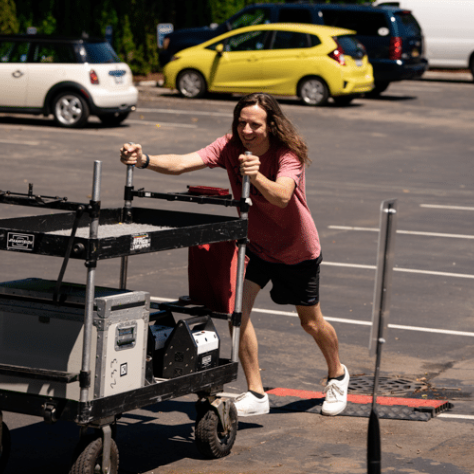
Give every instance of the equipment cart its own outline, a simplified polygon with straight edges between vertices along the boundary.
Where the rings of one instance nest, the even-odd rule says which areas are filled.
[[[218,396],[224,385],[237,378],[242,293],[250,183],[245,179],[241,197],[202,194],[200,189],[183,193],[157,193],[133,189],[133,167],[127,167],[124,208],[100,209],[101,162],[95,161],[92,196],[90,203],[73,203],[64,198],[34,195],[31,183],[27,194],[0,191],[0,203],[13,204],[65,211],[47,215],[0,220],[0,250],[60,257],[64,260],[57,280],[52,281],[34,278],[0,283],[0,473],[4,470],[11,448],[10,432],[2,419],[2,410],[42,417],[47,424],[62,419],[79,425],[79,439],[70,474],[97,472],[112,474],[118,471],[118,451],[114,438],[117,420],[123,413],[162,401],[193,393],[197,394],[196,445],[206,457],[216,458],[228,455],[234,443],[238,424],[236,407],[230,399]],[[126,290],[128,256],[223,241],[237,241],[238,251],[235,308],[232,314],[216,313],[203,306],[191,306],[180,300],[171,304],[151,303],[148,292]],[[131,207],[134,197],[161,199],[238,207],[239,218]],[[120,288],[104,288],[95,285],[95,270],[99,260],[121,257]],[[214,317],[230,320],[233,327],[231,359],[220,358],[220,341],[212,321]],[[69,259],[83,260],[87,269],[86,285],[62,282]],[[186,315],[175,318],[174,313]]]

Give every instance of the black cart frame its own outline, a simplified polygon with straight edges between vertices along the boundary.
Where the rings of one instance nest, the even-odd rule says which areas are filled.
[[[122,413],[195,392],[200,399],[206,399],[217,415],[222,427],[229,428],[229,400],[216,397],[223,386],[237,378],[245,251],[248,222],[249,192],[250,184],[248,178],[244,179],[241,200],[234,200],[230,195],[219,197],[181,193],[159,193],[133,189],[133,166],[127,166],[124,208],[101,209],[100,194],[102,162],[96,160],[94,167],[92,198],[89,203],[76,203],[60,197],[35,195],[31,183],[27,194],[0,191],[0,203],[59,210],[65,212],[42,216],[4,219],[0,220],[0,250],[61,257],[63,262],[52,296],[53,301],[61,305],[61,286],[69,259],[83,260],[87,269],[82,356],[82,366],[79,373],[16,366],[0,363],[0,374],[52,382],[80,383],[80,401],[5,390],[0,390],[0,428],[0,448],[7,429],[2,420],[2,410],[43,417],[46,422],[53,422],[59,419],[74,422],[79,425],[81,438],[91,426],[100,432],[103,442],[102,472],[110,472],[110,454],[113,428],[116,420]],[[212,317],[229,319],[233,327],[231,359],[219,359],[219,366],[167,380],[162,380],[135,390],[90,400],[89,389],[91,382],[90,356],[95,292],[95,271],[100,260],[121,257],[120,288],[126,289],[128,258],[134,255],[224,241],[237,241],[238,249],[237,281],[235,307],[232,315],[215,313],[203,307],[188,307],[178,301],[174,304],[158,304],[159,309],[165,308],[171,311],[200,316],[206,314]],[[132,207],[133,198],[148,198],[235,207],[239,209],[239,217],[230,217],[140,208]],[[118,222],[157,223],[170,229],[148,232],[146,242],[136,245],[131,234],[112,238],[99,239],[99,225]],[[52,229],[71,229],[70,235],[57,235],[49,233]],[[77,229],[89,227],[89,238],[76,236]],[[0,456],[0,473],[3,460]]]

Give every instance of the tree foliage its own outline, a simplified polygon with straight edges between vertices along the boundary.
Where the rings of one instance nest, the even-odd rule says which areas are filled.
[[[175,29],[221,23],[244,7],[256,3],[284,3],[285,0],[221,0],[9,0],[0,0],[0,34],[25,33],[28,27],[36,27],[38,33],[72,36],[86,34],[93,36],[105,37],[106,26],[113,27],[112,45],[122,59],[128,63],[135,74],[146,74],[159,70],[157,43],[157,24],[162,23],[172,23]],[[364,0],[347,0],[347,4]]]
[[[0,0],[0,33],[9,34],[14,34],[18,33],[19,29],[19,24],[16,13],[16,6],[14,0]]]

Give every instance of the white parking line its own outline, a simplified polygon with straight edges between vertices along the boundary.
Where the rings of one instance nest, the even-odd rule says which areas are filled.
[[[393,271],[397,272],[421,274],[428,275],[448,277],[474,279],[474,275],[468,274],[463,274],[443,272],[432,271],[415,269],[408,269],[404,268],[394,267]],[[352,268],[365,269],[375,270],[377,266],[373,265],[351,264],[345,263],[331,262],[327,262],[323,261],[321,264],[323,265],[332,266]]]
[[[474,415],[453,414],[448,414],[442,413],[435,416],[438,418],[460,419],[474,420]]]
[[[456,234],[437,233],[429,232],[412,231],[404,230],[397,230],[397,234],[416,235],[426,236],[433,237],[452,238],[465,239],[474,239],[474,235]],[[362,227],[342,226],[331,225],[327,227],[335,230],[343,230],[362,231],[379,232],[379,228],[366,228]]]
[[[195,111],[184,110],[170,109],[139,108],[141,109],[137,109],[137,113],[156,113],[175,114],[194,115],[213,116],[233,118],[233,113],[217,112]]]
[[[474,332],[457,331],[441,329],[399,325],[393,324],[388,324],[388,328],[401,330],[405,330],[422,332],[469,337],[474,337]],[[371,321],[362,321],[350,319],[323,316],[327,321],[348,324],[367,326],[372,326]],[[252,312],[277,315],[296,318],[298,316],[296,312],[292,312],[257,308],[253,308]],[[176,301],[176,299],[157,297],[151,297],[150,302],[169,302]]]
[[[474,207],[453,206],[445,205],[436,205],[424,204],[420,204],[420,207],[427,208],[439,209],[454,210],[474,211]]]

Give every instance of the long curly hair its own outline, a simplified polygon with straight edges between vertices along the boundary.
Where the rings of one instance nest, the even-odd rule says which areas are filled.
[[[231,142],[238,145],[242,145],[237,129],[241,111],[245,108],[250,106],[257,105],[267,112],[267,126],[270,133],[270,139],[275,145],[285,147],[297,155],[300,161],[304,165],[308,165],[312,162],[308,156],[308,149],[306,143],[289,120],[284,114],[275,98],[267,93],[253,93],[241,98],[234,109],[233,117]]]

